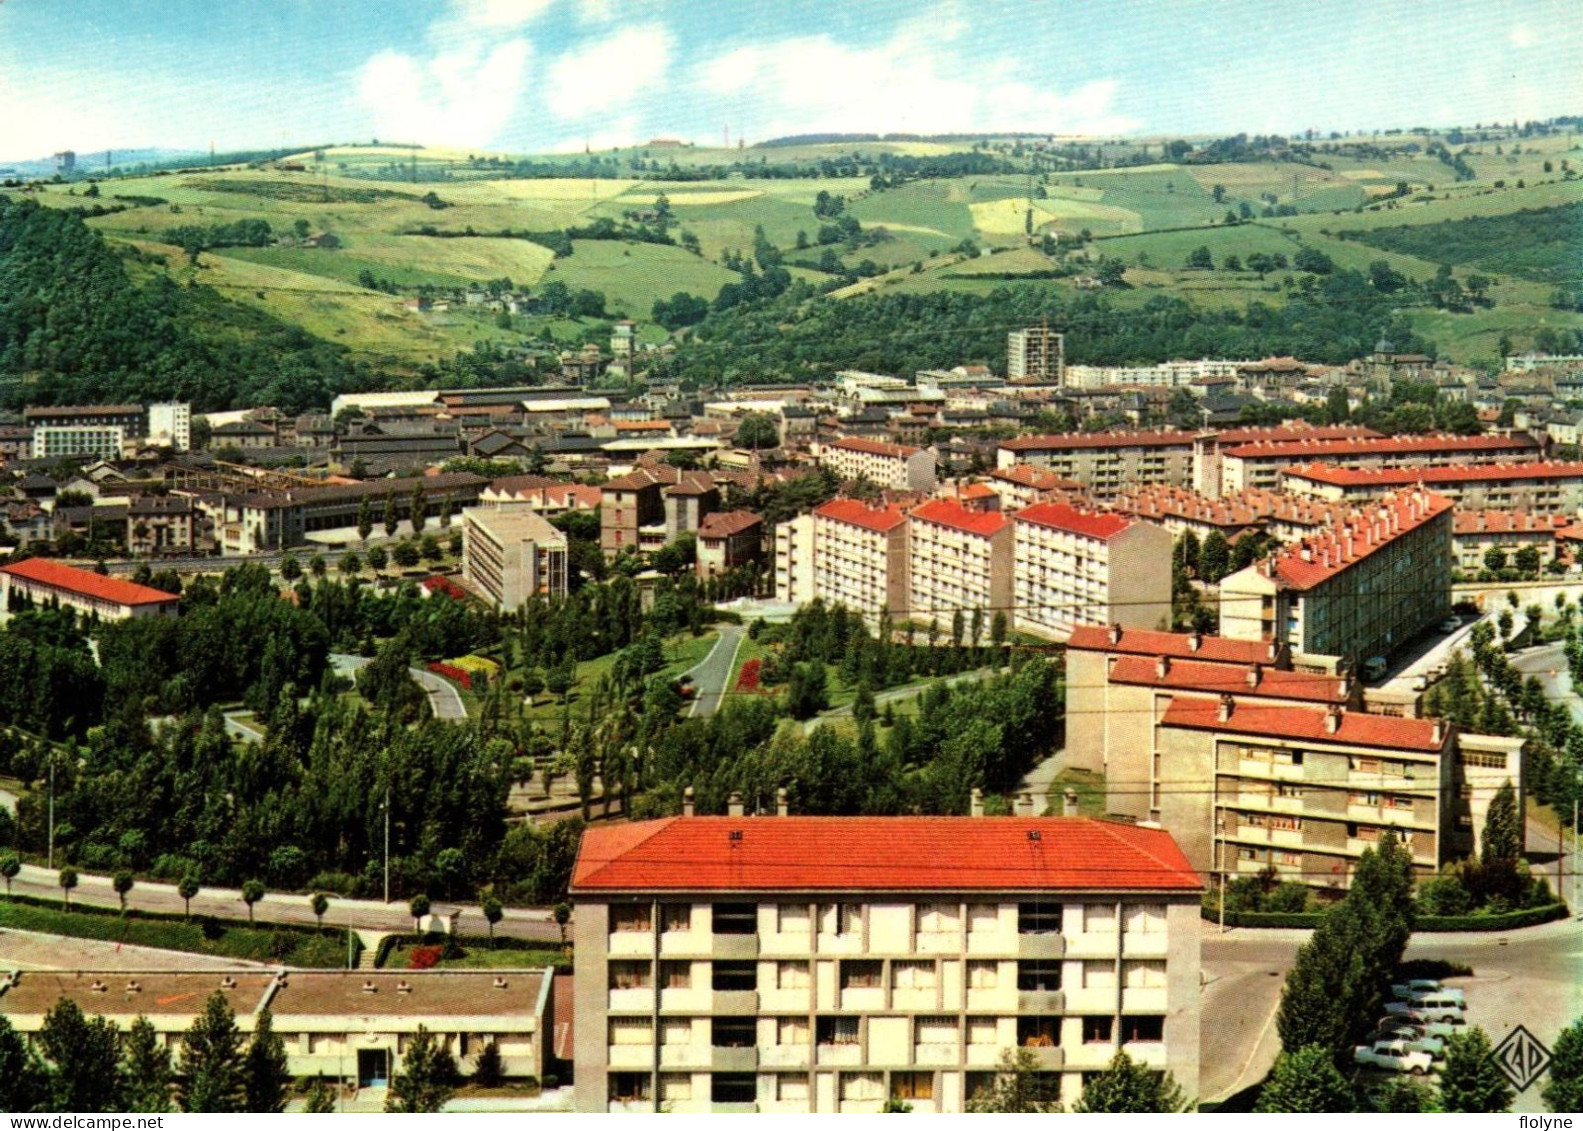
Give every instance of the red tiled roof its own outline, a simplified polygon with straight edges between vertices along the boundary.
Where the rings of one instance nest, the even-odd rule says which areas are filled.
[[[1583,462],[1535,461],[1516,464],[1386,469],[1347,469],[1320,462],[1285,468],[1283,474],[1333,486],[1404,486],[1419,484],[1431,487],[1442,484],[1505,480],[1574,478],[1583,477]]]
[[[48,559],[32,558],[0,568],[1,572],[20,579],[46,585],[81,596],[128,606],[139,606],[180,602],[179,597],[154,588],[74,567]]]
[[[881,532],[887,532],[904,523],[907,516],[897,507],[870,508],[858,499],[838,498],[822,504],[813,511],[816,516],[829,518]]]
[[[944,817],[675,817],[626,825],[593,827],[584,834],[572,882],[573,893],[652,891],[906,891],[1109,890],[1193,892],[1202,884],[1168,831],[1088,818]]]
[[[1327,729],[1327,710],[1304,707],[1285,707],[1262,704],[1237,703],[1226,721],[1219,720],[1219,701],[1178,698],[1171,700],[1160,725],[1212,730],[1282,739],[1432,752],[1443,750],[1449,729],[1436,719],[1377,715],[1345,710],[1339,712],[1339,724],[1334,734]],[[1437,726],[1440,730],[1440,741],[1434,739]]]
[[[1484,509],[1480,510],[1463,510],[1459,508],[1454,513],[1454,533],[1458,535],[1532,533],[1554,534],[1558,529],[1567,525],[1568,519],[1565,515],[1545,514],[1536,514],[1519,510]]]
[[[917,453],[919,448],[851,437],[847,437],[833,442],[830,447],[868,454],[901,458],[907,458]]]
[[[1437,435],[1422,436],[1414,435],[1376,438],[1309,439],[1251,442],[1224,449],[1223,455],[1239,458],[1278,458],[1299,460],[1321,456],[1383,455],[1434,452],[1505,452],[1538,451],[1538,444],[1529,438],[1479,435],[1467,436]]]
[[[970,511],[954,500],[944,499],[933,499],[911,510],[912,517],[983,537],[989,537],[1004,529],[1010,521],[1009,517],[999,512]]]
[[[1082,490],[1082,485],[1074,480],[1065,479],[1046,470],[1032,465],[1019,463],[1007,468],[997,470],[991,473],[991,478],[1038,490]]]
[[[1429,492],[1403,491],[1384,499],[1366,504],[1341,521],[1297,544],[1282,548],[1268,559],[1274,566],[1274,576],[1291,589],[1309,589],[1339,574],[1399,537],[1422,526],[1450,510],[1453,505],[1449,499]],[[1262,563],[1252,568],[1264,569]]]
[[[1131,628],[1122,629],[1117,643],[1110,642],[1110,628],[1102,626],[1080,626],[1074,628],[1067,642],[1068,650],[1096,651],[1157,657],[1190,658],[1207,662],[1241,664],[1268,663],[1271,658],[1271,644],[1266,641],[1250,641],[1210,635],[1199,635],[1196,651],[1191,645],[1191,634]]]
[[[1311,673],[1277,669],[1261,665],[1240,665],[1171,658],[1164,676],[1159,673],[1158,659],[1139,655],[1122,655],[1110,667],[1109,678],[1112,683],[1137,684],[1180,691],[1300,700],[1341,704],[1348,700],[1346,680]],[[1256,671],[1258,679],[1250,683],[1250,674]]]
[[[961,487],[958,492],[958,497],[964,499],[973,499],[994,498],[998,497],[993,489],[982,483],[970,483]]]
[[[1101,539],[1109,539],[1134,523],[1128,516],[1112,513],[1099,513],[1082,510],[1067,504],[1050,502],[1032,505],[1016,513],[1015,519],[1020,522],[1027,522]]]
[[[726,512],[715,512],[705,516],[701,521],[697,531],[697,536],[700,540],[727,537],[741,533],[763,523],[762,519],[754,513],[742,510]]]
[[[1127,432],[1074,433],[1020,437],[1001,442],[1000,448],[1008,451],[1049,450],[1068,448],[1149,447],[1191,446],[1195,432],[1175,429]],[[1381,434],[1364,426],[1346,425],[1316,427],[1307,425],[1292,424],[1269,428],[1236,428],[1220,430],[1216,434],[1219,443],[1236,445],[1258,441],[1275,442],[1303,440],[1330,440],[1375,438]]]

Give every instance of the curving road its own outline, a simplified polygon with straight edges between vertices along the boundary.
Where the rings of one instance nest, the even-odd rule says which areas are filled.
[[[409,671],[413,679],[424,689],[435,718],[451,721],[463,721],[468,717],[465,704],[455,686],[438,674],[413,666]],[[346,654],[331,654],[330,661],[339,676],[355,679],[356,672],[371,662],[370,658]]]
[[[692,677],[695,694],[688,715],[695,717],[707,718],[717,712],[728,689],[726,685],[731,676],[740,645],[746,634],[745,627],[734,625],[722,625],[716,643],[702,660],[685,674]]]

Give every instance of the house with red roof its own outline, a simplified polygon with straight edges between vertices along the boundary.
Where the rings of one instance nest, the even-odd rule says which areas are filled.
[[[920,1113],[957,1113],[993,1082],[1003,1048],[1026,1050],[1044,1094],[1070,1103],[1119,1050],[1195,1092],[1198,1088],[1200,876],[1169,833],[1156,827],[1074,816],[793,817],[783,789],[772,815],[749,816],[738,794],[720,816],[695,816],[689,787],[680,817],[590,828],[582,840],[570,888],[575,901],[575,1109],[580,1112],[878,1113],[893,1099]]]
[[[777,540],[777,593],[783,569],[796,583],[788,582],[788,599],[800,603],[817,598],[876,619],[886,613],[898,620],[908,615],[909,527],[907,512],[894,505],[871,506],[857,499],[837,498],[820,505],[808,516],[786,526],[807,528],[802,539]],[[781,558],[781,550],[805,549],[794,570],[790,561]]]
[[[699,578],[707,579],[762,560],[764,527],[761,516],[745,510],[709,513],[701,520],[696,533],[696,568]]]
[[[977,613],[983,641],[988,639],[996,614],[1002,614],[1008,628],[1012,618],[1013,523],[1010,517],[997,511],[974,510],[959,499],[940,498],[928,501],[910,510],[908,605],[912,619],[948,628],[959,611],[967,619]]]
[[[830,469],[842,480],[848,482],[864,479],[884,489],[932,493],[936,487],[936,460],[932,449],[849,436],[823,445],[818,454],[821,465]]]
[[[1105,625],[1117,622],[1129,627],[1168,629],[1171,616],[1170,535],[1163,527],[1127,516],[1064,503],[1048,502],[1029,506],[1013,515],[1013,622],[1017,629],[1050,639],[1065,640],[1079,625]]]
[[[74,609],[86,617],[102,620],[124,620],[138,617],[173,616],[179,612],[180,597],[158,589],[68,565],[51,559],[34,558],[0,567],[0,618],[8,618],[15,602],[29,601],[38,606],[54,605]]]

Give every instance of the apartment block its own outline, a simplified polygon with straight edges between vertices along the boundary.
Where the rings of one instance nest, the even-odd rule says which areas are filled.
[[[820,455],[821,465],[828,468],[843,481],[865,479],[883,489],[897,491],[934,492],[936,485],[935,459],[933,450],[853,437],[846,437],[825,445]]]
[[[134,404],[107,405],[41,406],[26,408],[23,413],[24,424],[32,428],[120,428],[127,439],[141,439],[146,433],[146,414],[142,406]]]
[[[114,461],[122,458],[127,433],[121,426],[103,425],[37,425],[33,428],[32,457],[40,460],[63,459],[100,459]]]
[[[876,619],[886,612],[897,621],[908,614],[909,528],[906,513],[895,507],[870,507],[858,500],[838,498],[821,505],[812,512],[814,520],[812,577],[814,596]]]
[[[1538,514],[1522,511],[1487,509],[1467,510],[1459,508],[1454,511],[1453,538],[1457,567],[1464,575],[1475,575],[1486,568],[1485,563],[1489,551],[1498,550],[1505,555],[1508,566],[1514,565],[1514,556],[1521,551],[1530,547],[1538,552],[1542,568],[1556,558],[1558,546],[1557,533],[1569,524],[1568,516],[1560,514]]]
[[[147,437],[152,443],[167,444],[176,451],[188,451],[191,447],[191,406],[184,402],[165,402],[148,405]]]
[[[1342,522],[1230,575],[1220,582],[1220,629],[1226,636],[1247,640],[1278,640],[1296,653],[1340,657],[1356,665],[1374,656],[1387,656],[1424,629],[1444,619],[1451,611],[1451,574],[1454,567],[1451,502],[1441,496],[1414,489],[1355,510]]]
[[[921,1113],[962,1112],[972,1095],[991,1086],[1003,1051],[1025,1049],[1038,1065],[1034,1086],[1069,1103],[1120,1049],[1151,1068],[1170,1071],[1190,1095],[1198,1088],[1200,882],[1186,859],[1164,830],[1085,818],[900,817],[741,817],[739,810],[725,817],[682,817],[588,830],[575,867],[576,1111],[849,1113],[878,1112],[893,1098]]]
[[[652,551],[675,539],[680,533],[697,530],[700,520],[719,506],[719,493],[710,475],[700,472],[683,472],[669,466],[644,464],[626,475],[611,480],[603,486],[600,504],[602,549],[609,558],[626,551]]]
[[[1064,335],[1050,330],[1047,326],[1039,326],[1009,332],[1007,338],[1007,380],[1036,384],[1065,385]]]
[[[196,549],[201,516],[190,497],[171,495],[167,496],[146,495],[133,498],[127,506],[125,541],[130,555],[158,558],[193,553]]]
[[[1062,503],[1041,503],[1013,515],[1012,598],[1015,628],[1047,638],[1063,640],[1079,625],[1101,625],[1118,622],[1131,627],[1168,628],[1171,620],[1170,535],[1164,528],[1117,514],[1088,511]]]
[[[1441,467],[1466,467],[1538,461],[1542,454],[1540,446],[1529,436],[1470,435],[1438,435],[1332,439],[1262,440],[1221,447],[1221,494],[1233,493],[1249,488],[1279,488],[1283,471],[1295,465],[1320,462],[1350,470],[1390,470]]]
[[[462,511],[463,554],[462,577],[500,612],[514,612],[535,595],[552,599],[566,596],[568,577],[568,541],[566,535],[530,509],[513,507],[474,507]]]
[[[933,499],[910,511],[909,552],[909,611],[914,620],[949,626],[958,611],[966,618],[980,612],[986,641],[995,613],[1005,613],[1009,623],[1012,613],[1013,549],[1014,530],[1010,517],[995,511],[973,511],[954,500]]]
[[[801,605],[812,601],[816,594],[814,566],[815,560],[815,532],[816,520],[813,514],[805,514],[775,526],[775,593],[777,602]]]
[[[454,510],[475,504],[488,480],[470,473],[457,472],[396,479],[381,479],[342,485],[224,495],[212,506],[223,554],[237,556],[287,549],[304,544],[311,534],[333,530],[355,532],[358,516],[366,500],[376,524],[382,521],[387,501],[393,500],[399,519],[410,521],[414,489],[421,484],[427,513],[432,516],[448,499]]]
[[[749,564],[760,562],[763,556],[763,521],[758,515],[742,510],[711,513],[703,518],[697,530],[696,568],[699,578],[715,577]]]
[[[1406,488],[1422,487],[1448,498],[1459,507],[1469,510],[1489,509],[1520,510],[1541,514],[1575,514],[1583,509],[1583,462],[1536,461],[1523,463],[1384,470],[1353,470],[1329,464],[1306,464],[1285,469],[1281,476],[1281,491],[1339,502],[1355,503],[1382,498]]]
[[[1040,467],[1024,464],[1015,464],[995,469],[988,477],[987,485],[999,498],[1002,510],[1011,511],[1045,501],[1057,501],[1083,492],[1083,485],[1073,480],[1068,480]]]

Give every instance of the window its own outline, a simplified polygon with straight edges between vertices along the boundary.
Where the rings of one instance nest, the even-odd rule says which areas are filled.
[[[1057,1017],[1020,1017],[1017,1023],[1017,1045],[1027,1048],[1051,1048],[1059,1046],[1061,1020]]]
[[[1082,963],[1083,989],[1113,989],[1116,984],[1116,969],[1113,961],[1089,960]]]
[[[933,1096],[934,1073],[930,1072],[897,1072],[892,1074],[892,1098],[900,1100],[931,1100]]]
[[[965,1074],[965,1091],[967,1098],[971,1100],[991,1095],[995,1087],[997,1075],[995,1072],[972,1071]]]
[[[690,1075],[680,1074],[667,1074],[660,1077],[660,1097],[663,1102],[691,1100],[692,1096],[692,1079]]]
[[[713,929],[715,934],[750,935],[757,933],[757,905],[752,903],[722,903],[714,905],[714,922]]]
[[[692,908],[690,904],[663,904],[660,910],[662,932],[688,932],[691,928],[691,918]]]
[[[651,1100],[651,1075],[646,1072],[614,1072],[610,1074],[609,1097],[612,1101],[627,1103]]]
[[[1375,807],[1381,804],[1381,795],[1376,792],[1350,792],[1348,796],[1348,803],[1352,805],[1359,805]]]
[[[967,1037],[969,1045],[999,1045],[998,1026],[996,1019],[989,1017],[969,1017],[967,1021]]]
[[[647,904],[612,904],[609,910],[611,932],[646,932],[652,929],[651,906]]]
[[[1411,797],[1396,795],[1387,796],[1386,803],[1386,808],[1406,810],[1411,810],[1414,803]]]
[[[916,1043],[922,1045],[954,1046],[960,1042],[960,1032],[954,1017],[919,1017],[916,1022]]]
[[[1164,988],[1166,984],[1166,963],[1162,961],[1127,961],[1122,964],[1126,988]]]
[[[1255,849],[1243,846],[1238,848],[1237,853],[1239,860],[1250,861],[1256,861],[1259,857],[1259,853]]]
[[[822,1017],[817,1020],[816,1038],[819,1045],[855,1045],[859,1043],[859,1017]]]
[[[860,1102],[881,1100],[884,1096],[881,1076],[877,1073],[842,1073],[840,1080],[840,1100]]]
[[[653,1033],[651,1020],[647,1018],[612,1018],[609,1023],[611,1045],[623,1045],[627,1046],[651,1044]]]
[[[1245,760],[1264,763],[1268,763],[1273,760],[1274,752],[1270,748],[1254,747],[1243,748],[1242,756]]]
[[[808,934],[810,930],[810,914],[808,904],[780,904],[777,908],[777,924],[778,932],[784,934]]]
[[[869,960],[842,962],[840,984],[841,989],[880,988],[883,965],[881,961]]]
[[[783,1074],[776,1077],[776,1088],[775,1095],[777,1100],[791,1102],[807,1102],[809,1098],[808,1080],[806,1075]]]
[[[1284,798],[1300,799],[1305,797],[1307,791],[1305,787],[1282,783],[1277,786],[1276,792],[1277,796]]]
[[[739,962],[714,962],[712,969],[712,989],[716,991],[751,991],[757,989],[757,963],[749,961]]]
[[[1126,933],[1161,934],[1166,932],[1166,910],[1164,905],[1147,904],[1129,906],[1126,910]]]
[[[1031,992],[1038,991],[1046,992],[1055,991],[1061,989],[1061,965],[1060,961],[1026,960],[1018,962],[1018,990]]]
[[[1113,933],[1117,930],[1116,909],[1114,905],[1106,904],[1090,904],[1084,906],[1084,932],[1089,933]]]
[[[999,906],[992,904],[974,904],[969,906],[968,913],[969,932],[974,934],[985,933],[993,933],[999,930]]]
[[[784,1046],[804,1046],[810,1044],[810,1031],[809,1024],[806,1018],[780,1018],[777,1023],[777,1044]]]
[[[1297,852],[1287,851],[1283,851],[1274,852],[1274,862],[1279,865],[1288,866],[1300,866],[1301,862],[1301,854]]]
[[[1123,1044],[1134,1043],[1151,1043],[1163,1041],[1163,1031],[1164,1017],[1159,1015],[1144,1015],[1122,1017],[1122,1028]]]
[[[756,1046],[756,1019],[749,1017],[716,1017],[711,1020],[711,1046],[718,1048],[750,1048]]]
[[[1059,934],[1062,927],[1062,907],[1059,903],[1036,902],[1019,904],[1018,930],[1020,934]]]
[[[1287,831],[1300,831],[1302,827],[1302,819],[1297,817],[1277,814],[1271,814],[1268,820],[1268,825],[1272,830]]]
[[[756,1076],[751,1073],[715,1073],[711,1078],[711,1102],[718,1104],[751,1104],[756,1102]]]
[[[1508,765],[1507,755],[1503,753],[1470,751],[1463,753],[1462,760],[1466,766],[1486,769],[1505,770]]]
[[[609,966],[609,989],[637,989],[650,988],[652,984],[650,963],[645,961],[610,961]]]
[[[1082,1039],[1085,1044],[1112,1043],[1114,1018],[1108,1016],[1089,1016],[1082,1019]]]
[[[777,964],[776,973],[776,985],[778,989],[793,990],[804,990],[811,987],[811,978],[808,963],[783,961]]]
[[[691,1021],[686,1019],[666,1019],[662,1025],[662,1043],[667,1045],[680,1046],[690,1045],[693,1041],[693,1026]]]
[[[1376,773],[1380,772],[1381,764],[1379,758],[1366,758],[1360,757],[1354,759],[1354,763],[1353,767],[1357,772],[1368,773]]]
[[[896,962],[893,967],[893,987],[900,989],[934,989],[936,985],[936,968],[934,962]]]
[[[960,928],[959,907],[954,904],[924,904],[919,907],[918,916],[918,929],[920,933],[931,934],[955,934]]]
[[[994,961],[968,961],[967,966],[967,986],[972,989],[994,989],[998,984],[998,963]]]
[[[692,976],[691,962],[677,961],[667,961],[660,964],[660,983],[663,989],[682,990],[691,988]]]
[[[820,920],[820,933],[839,935],[858,934],[861,930],[861,906],[856,904],[826,904],[821,907]]]

